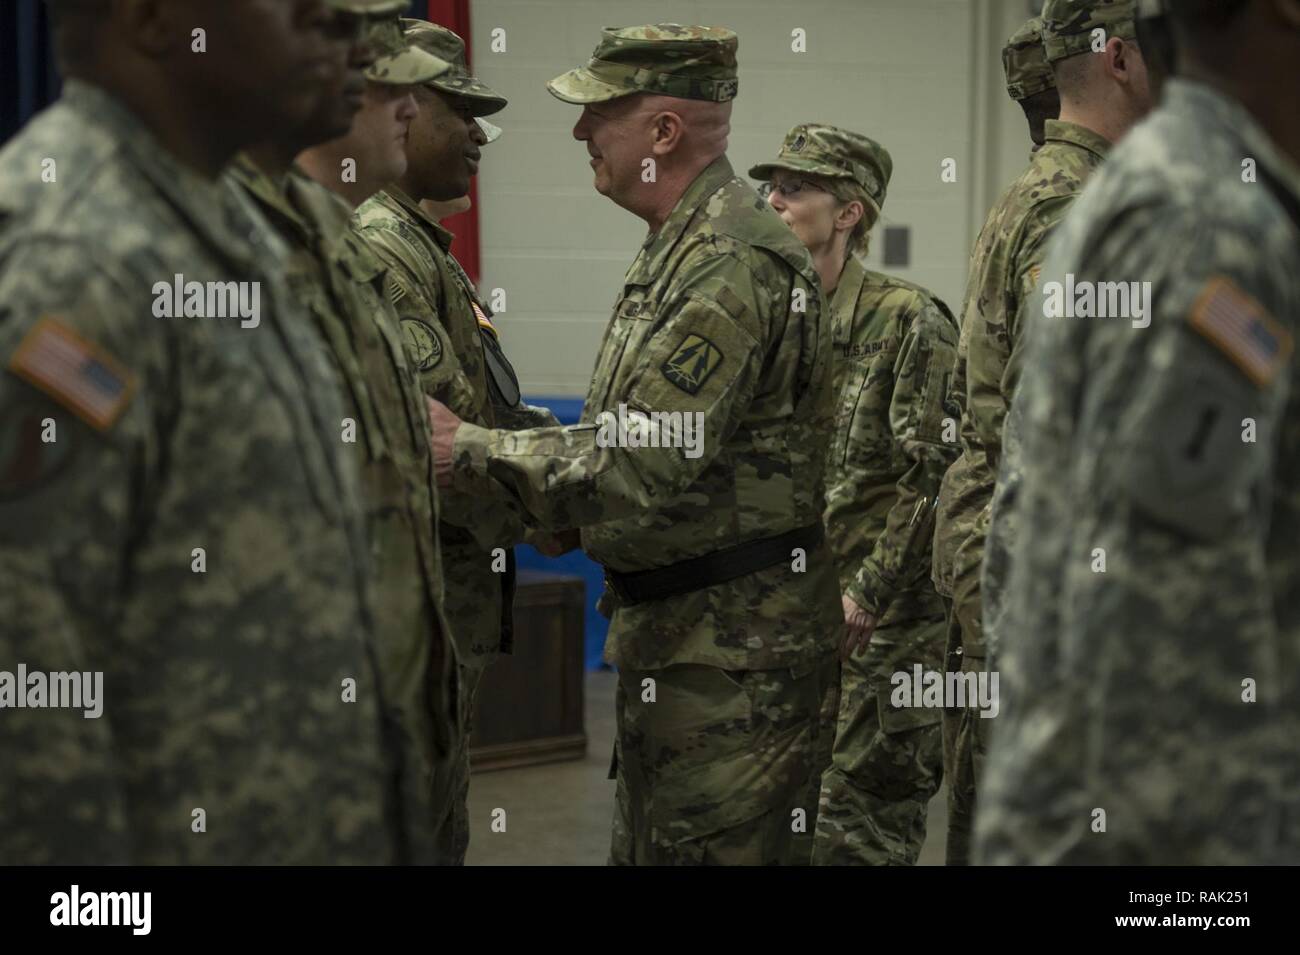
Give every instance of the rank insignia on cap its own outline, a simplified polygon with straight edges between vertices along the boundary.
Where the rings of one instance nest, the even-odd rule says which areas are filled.
[[[708,340],[693,334],[686,337],[662,367],[662,372],[670,382],[689,394],[695,395],[707,379],[723,361],[723,353]]]
[[[443,347],[437,332],[424,322],[413,319],[403,319],[401,324],[410,357],[419,371],[428,371],[438,364],[443,354]]]
[[[136,387],[135,377],[104,351],[74,332],[55,318],[44,315],[30,330],[10,359],[9,370],[72,411],[102,433],[111,427],[129,403]]]
[[[792,142],[789,148],[791,152],[798,152],[802,150],[806,144],[807,140],[806,136],[800,132]]]
[[[1293,336],[1254,299],[1225,276],[1214,276],[1206,285],[1198,297],[1188,318],[1189,323],[1243,371],[1257,385],[1262,387],[1270,384],[1290,357],[1293,347]]]

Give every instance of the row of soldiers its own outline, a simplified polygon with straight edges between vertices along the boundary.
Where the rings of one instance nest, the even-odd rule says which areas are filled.
[[[0,854],[8,861],[269,862],[462,862],[468,837],[466,740],[479,676],[508,642],[512,574],[494,556],[525,539],[553,554],[578,545],[606,568],[607,658],[618,667],[613,863],[914,863],[930,798],[950,778],[949,861],[967,860],[977,790],[984,857],[997,861],[1223,859],[1224,846],[1276,846],[1294,761],[1278,744],[1296,630],[1280,603],[1287,562],[1284,417],[1296,300],[1294,119],[1269,110],[1259,90],[1294,79],[1294,0],[1188,3],[1170,14],[1187,54],[1158,114],[1112,154],[1157,98],[1163,37],[1131,0],[1052,0],[1003,52],[1010,94],[1024,106],[1036,147],[1029,168],[995,206],[976,245],[961,321],[927,289],[867,269],[861,259],[885,203],[893,159],[874,139],[822,123],[795,126],[773,160],[750,169],[763,197],[734,173],[724,152],[738,78],[734,32],[670,24],[605,30],[590,62],[547,83],[552,96],[584,108],[572,134],[587,147],[597,190],[649,226],[614,306],[578,426],[523,404],[485,303],[452,257],[439,218],[462,201],[503,99],[469,73],[459,37],[429,23],[396,20],[398,0],[301,0],[204,6],[209,53],[188,53],[198,3],[122,2],[88,17],[85,4],[52,0],[68,90],[0,155],[0,403],[3,410],[0,663],[106,674],[105,720],[36,708],[5,711],[0,742],[13,757],[0,808]],[[1107,281],[1115,271],[1160,282],[1150,330],[1037,317],[1037,290],[1066,271]],[[984,772],[987,723],[976,708],[899,705],[896,676],[946,667],[956,672],[1006,671],[1006,698]],[[255,327],[196,314],[159,319],[153,288],[188,282],[257,281],[268,305]],[[630,446],[599,440],[601,414],[620,408],[699,414],[705,425],[702,455],[647,439]],[[1271,705],[1228,713],[1222,680],[1177,655],[1189,633],[1220,663],[1249,660]],[[1223,182],[1225,157],[1247,150],[1268,188],[1239,193]],[[1227,449],[1242,407],[1267,438]],[[1232,623],[1212,608],[1219,572],[1231,573]],[[1084,581],[1093,545],[1110,549],[1110,574]],[[1193,743],[1150,734],[1190,718]],[[1223,36],[1240,45],[1226,65],[1205,53]],[[1261,759],[1267,786],[1247,788]],[[1221,198],[1207,226],[1204,193]]]

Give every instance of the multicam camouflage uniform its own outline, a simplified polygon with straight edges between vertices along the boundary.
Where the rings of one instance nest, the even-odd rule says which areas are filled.
[[[507,396],[497,382],[491,362],[513,379],[490,318],[492,313],[450,251],[453,236],[394,185],[370,198],[354,216],[359,233],[391,271],[392,294],[409,353],[426,393],[448,405],[465,420],[488,427],[515,428],[559,424],[549,412],[520,403],[517,392]],[[474,499],[453,491],[446,494],[441,529],[447,612],[453,622],[460,666],[461,716],[465,729],[451,764],[449,816],[444,826],[444,861],[462,864],[468,845],[469,736],[477,689],[483,674],[501,651],[510,651],[515,573],[512,546],[524,539],[526,528],[521,516],[502,502]],[[504,107],[507,101],[467,72],[464,42],[448,29],[417,20],[404,20],[407,41],[451,63],[453,68],[427,84],[434,90],[464,98],[476,113],[492,114]]]
[[[991,500],[1000,461],[1003,422],[1021,370],[1019,307],[1035,288],[1047,238],[1107,154],[1110,144],[1103,136],[1076,124],[1048,120],[1045,145],[1033,155],[1029,168],[1003,195],[989,215],[973,251],[950,401],[961,410],[961,455],[944,477],[936,526],[933,578],[938,590],[952,601],[948,627],[947,669],[973,674],[989,670],[982,626],[980,575]],[[949,784],[948,863],[961,865],[968,861],[976,782],[981,772],[989,723],[970,705],[945,714],[945,770]],[[1044,10],[1044,44],[1050,62],[1089,51],[1093,28],[1133,38],[1133,3],[1102,0],[1050,0]]]
[[[85,719],[79,710],[5,709],[0,717],[0,750],[6,754],[0,794],[0,860],[9,863],[382,863],[401,859],[400,799],[387,774],[396,748],[381,730],[384,688],[378,682],[367,600],[364,514],[355,463],[338,438],[344,413],[323,340],[285,307],[284,249],[237,205],[235,195],[183,166],[122,103],[99,87],[69,79],[63,96],[0,153],[0,496],[0,669],[104,672],[103,718]],[[259,282],[261,313],[257,327],[242,327],[239,318],[157,317],[179,275],[186,282]],[[45,157],[57,159],[57,182],[39,179]],[[205,811],[206,831],[194,831],[197,808]],[[347,680],[355,680],[355,702],[344,701]]]
[[[821,320],[820,287],[806,250],[720,155],[690,184],[658,231],[648,237],[628,272],[603,342],[580,425],[509,433],[462,424],[455,441],[456,481],[468,490],[493,487],[553,527],[581,526],[585,551],[617,574],[660,568],[797,529],[819,528],[824,505],[823,470],[831,424],[830,326]],[[839,672],[833,652],[843,628],[832,554],[823,539],[809,535],[809,546],[753,573],[669,597],[633,603],[605,593],[613,610],[607,655],[619,668],[617,778],[612,860],[617,863],[808,863],[819,782]],[[552,94],[569,102],[597,102],[642,91],[640,77],[663,95],[728,100],[735,94],[735,34],[721,29],[662,25],[607,30],[591,65],[550,81]],[[690,458],[679,448],[600,446],[597,416],[622,404],[637,411],[704,414],[703,454]]]
[[[1006,702],[981,784],[976,859],[984,862],[1180,865],[1300,862],[1300,763],[1294,742],[1300,734],[1300,547],[1300,379],[1294,342],[1300,293],[1300,170],[1240,103],[1207,85],[1176,79],[1165,90],[1163,106],[1119,145],[1061,227],[1043,271],[1044,291],[1053,283],[1151,282],[1147,328],[1123,318],[1034,318],[1023,380],[1009,419],[1023,436],[1016,513],[1022,531],[1010,539],[999,660]]]
[[[957,324],[947,306],[925,289],[866,268],[856,256],[848,257],[829,305],[834,349],[836,426],[827,466],[827,530],[837,558],[841,591],[879,620],[868,647],[843,665],[832,765],[823,774],[813,856],[818,864],[914,864],[924,839],[928,803],[940,787],[942,767],[939,709],[894,707],[891,703],[891,675],[919,664],[927,671],[941,670],[944,644],[943,606],[928,577],[934,503],[944,471],[957,451],[942,440],[947,379],[956,353]],[[755,166],[749,175],[764,180],[776,169],[856,182],[870,201],[872,221],[880,214],[893,166],[887,149],[863,135],[823,125],[805,124],[790,130],[776,161]]]

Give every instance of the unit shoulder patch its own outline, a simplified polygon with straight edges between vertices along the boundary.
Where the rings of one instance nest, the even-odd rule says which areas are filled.
[[[1207,282],[1188,315],[1188,324],[1217,348],[1253,382],[1261,388],[1270,384],[1288,361],[1294,346],[1293,335],[1258,302],[1226,276],[1216,275]]]
[[[31,328],[10,359],[8,367],[13,373],[73,412],[97,430],[104,433],[111,428],[130,402],[136,388],[136,378],[103,349],[83,338],[55,317],[43,316]]]
[[[403,319],[401,325],[409,356],[412,362],[419,371],[427,371],[435,367],[443,356],[443,347],[438,333],[425,322],[415,319]]]
[[[714,344],[701,336],[689,334],[682,341],[661,369],[667,380],[690,395],[696,395],[705,382],[722,363],[724,355]]]

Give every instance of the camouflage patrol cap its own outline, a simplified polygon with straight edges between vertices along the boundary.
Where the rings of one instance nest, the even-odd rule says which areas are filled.
[[[424,50],[412,47],[403,35],[398,17],[388,17],[376,21],[370,27],[367,38],[378,50],[378,58],[365,73],[367,80],[383,84],[400,85],[425,83],[450,70],[452,65],[447,61]]]
[[[892,157],[884,146],[861,134],[824,124],[802,124],[795,127],[786,135],[776,161],[755,165],[748,173],[753,179],[768,180],[775,169],[802,172],[835,179],[849,179],[861,186],[875,208],[878,217],[885,202],[888,183],[892,175]]]
[[[475,116],[490,115],[503,109],[507,104],[506,99],[469,73],[464,40],[452,31],[442,26],[416,19],[401,19],[404,36],[413,46],[450,63],[452,68],[425,85],[464,98],[471,104]]]
[[[496,126],[480,117],[476,117],[475,121],[485,136],[486,143],[491,143],[499,139],[502,133],[501,128]]]
[[[1042,13],[1044,49],[1047,61],[1051,63],[1092,50],[1093,31],[1100,29],[1108,41],[1114,35],[1129,41],[1136,41],[1136,0],[1047,0]]]
[[[1011,36],[1002,52],[1002,57],[1008,94],[1014,100],[1019,101],[1035,94],[1055,87],[1055,80],[1044,50],[1042,32],[1042,18],[1036,17],[1027,21]]]
[[[736,54],[739,41],[735,33],[724,28],[666,23],[622,28],[606,28],[588,64],[558,76],[547,83],[548,91],[562,101],[579,105],[606,101],[636,93],[647,93],[724,103],[736,97],[738,88]]]

